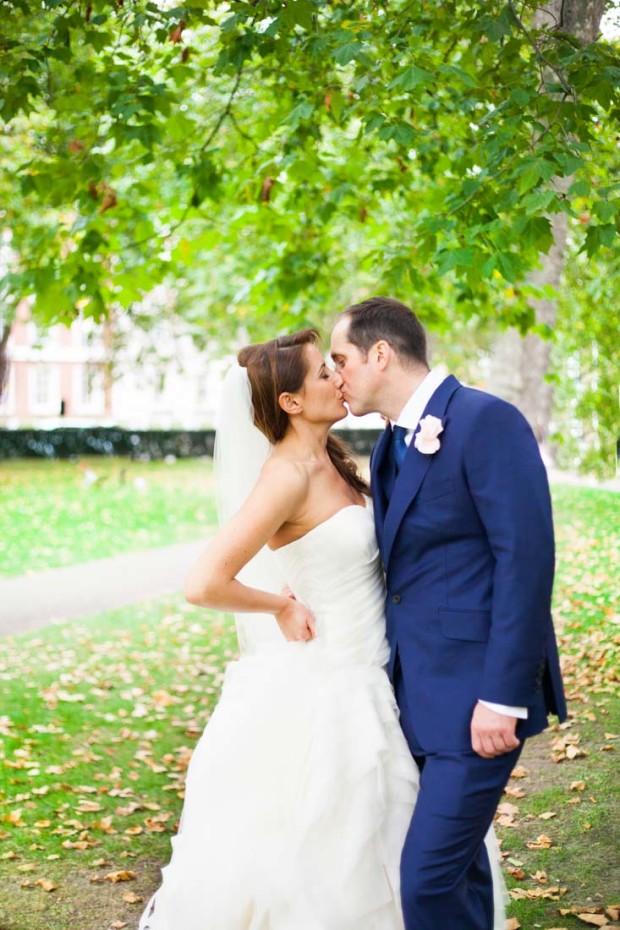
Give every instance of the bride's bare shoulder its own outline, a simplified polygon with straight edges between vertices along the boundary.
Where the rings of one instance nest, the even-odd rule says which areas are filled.
[[[303,462],[296,460],[289,456],[274,452],[267,460],[263,466],[260,477],[262,485],[273,487],[281,493],[284,492],[293,493],[297,496],[304,496],[308,490],[310,478],[308,469]]]

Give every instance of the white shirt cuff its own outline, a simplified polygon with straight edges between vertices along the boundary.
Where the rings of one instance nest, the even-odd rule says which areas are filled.
[[[496,712],[521,719],[528,719],[528,709],[525,707],[521,707],[509,706],[480,700],[479,702],[490,709]]]

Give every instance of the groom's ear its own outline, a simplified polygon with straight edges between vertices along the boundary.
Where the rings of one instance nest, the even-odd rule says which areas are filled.
[[[380,340],[373,345],[370,351],[378,367],[383,371],[387,366],[392,354],[392,349],[389,343],[384,340]]]
[[[302,408],[302,405],[298,394],[284,392],[278,396],[278,403],[281,409],[288,415],[293,415],[301,412]]]

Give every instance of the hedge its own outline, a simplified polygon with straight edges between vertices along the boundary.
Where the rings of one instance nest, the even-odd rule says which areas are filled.
[[[65,459],[89,455],[111,455],[142,459],[161,459],[170,455],[180,458],[207,456],[213,456],[215,430],[128,430],[114,427],[64,428],[47,430],[28,429],[12,430],[0,430],[0,459],[32,457]],[[354,429],[336,431],[358,455],[369,455],[380,430]]]

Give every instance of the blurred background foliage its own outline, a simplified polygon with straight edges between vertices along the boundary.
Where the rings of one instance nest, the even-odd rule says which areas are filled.
[[[397,295],[414,307],[449,358],[467,371],[480,356],[492,390],[494,347],[506,327],[546,343],[540,360],[528,348],[501,392],[523,408],[542,441],[562,433],[559,458],[609,471],[615,459],[617,367],[610,346],[616,319],[613,295],[618,286],[618,147],[620,64],[617,42],[600,37],[601,17],[615,5],[599,0],[535,3],[475,2],[274,0],[188,3],[105,0],[3,0],[0,79],[0,218],[11,254],[0,280],[4,337],[20,300],[28,296],[39,325],[122,312],[144,327],[153,322],[141,303],[156,285],[166,285],[175,297],[166,311],[180,318],[204,346],[262,338],[310,323],[326,328],[339,308],[375,292]],[[524,364],[543,393],[529,399],[522,388]],[[551,411],[549,383],[557,381],[555,408]]]

